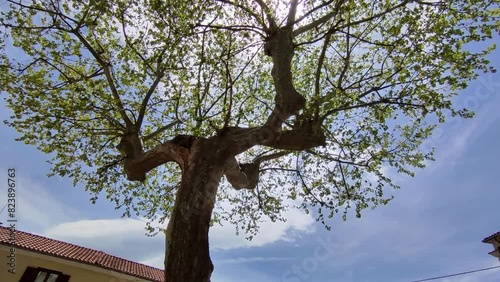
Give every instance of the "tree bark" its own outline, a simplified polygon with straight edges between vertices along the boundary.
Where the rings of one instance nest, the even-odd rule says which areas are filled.
[[[292,33],[293,27],[291,26],[279,27],[275,32],[266,42],[264,48],[265,54],[271,56],[273,61],[273,67],[271,73],[274,83],[276,92],[275,99],[275,107],[272,113],[265,124],[275,132],[280,131],[281,126],[284,121],[288,119],[291,115],[296,114],[305,107],[305,98],[295,88],[293,84],[292,65],[292,59],[294,54],[294,50]]]
[[[226,159],[221,138],[213,137],[209,139],[197,138],[192,144],[182,177],[180,187],[177,192],[174,209],[167,228],[166,235],[165,266],[165,282],[209,282],[213,268],[209,253],[209,242],[208,235],[212,211],[215,203],[218,185],[224,173]]]

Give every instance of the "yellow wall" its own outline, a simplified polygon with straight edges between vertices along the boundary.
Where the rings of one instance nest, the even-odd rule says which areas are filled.
[[[69,282],[145,282],[149,281],[120,273],[97,267],[40,254],[19,249],[16,250],[15,267],[16,269],[15,274],[10,273],[9,270],[10,266],[8,265],[10,252],[8,246],[0,245],[0,282],[18,282],[25,270],[27,266],[36,267],[40,267],[62,272],[63,273],[71,276]]]

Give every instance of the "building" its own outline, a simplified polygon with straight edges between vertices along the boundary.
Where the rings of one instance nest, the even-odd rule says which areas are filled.
[[[494,248],[495,249],[491,252],[489,254],[496,257],[500,259],[500,232],[498,232],[486,238],[481,242],[485,243],[492,244]]]
[[[5,282],[164,282],[163,270],[121,258],[99,251],[52,239],[29,233],[15,230],[0,226],[0,281]]]

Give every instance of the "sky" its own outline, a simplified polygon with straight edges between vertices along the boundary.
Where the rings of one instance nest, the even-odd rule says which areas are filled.
[[[492,245],[481,243],[482,239],[500,230],[500,215],[498,211],[500,195],[499,173],[500,103],[500,74],[488,74],[471,83],[457,98],[456,103],[475,111],[476,117],[470,120],[455,119],[439,127],[435,134],[425,145],[436,147],[436,161],[430,163],[413,178],[395,174],[391,177],[403,188],[392,193],[396,198],[387,205],[365,211],[360,219],[351,216],[346,222],[339,219],[331,221],[332,231],[327,231],[309,215],[297,210],[286,211],[287,222],[264,223],[259,234],[251,241],[245,240],[243,235],[237,236],[234,227],[229,224],[213,227],[210,232],[211,254],[215,267],[211,282],[246,282],[359,281],[406,282],[500,265],[499,260],[487,254],[492,250]],[[160,235],[153,237],[145,237],[145,222],[138,218],[121,218],[122,210],[114,210],[114,204],[99,199],[95,205],[90,203],[88,194],[80,184],[73,188],[71,179],[45,176],[50,172],[49,156],[40,152],[36,148],[13,140],[20,135],[2,123],[0,127],[0,210],[7,201],[7,169],[16,169],[18,229],[48,237],[103,251],[124,258],[162,268],[163,264],[164,236]],[[487,271],[433,281],[460,282],[500,282],[500,268]],[[0,120],[8,119],[10,113],[2,98],[0,102]],[[493,65],[500,70],[500,49],[489,56]],[[7,212],[0,213],[0,221],[6,223]]]

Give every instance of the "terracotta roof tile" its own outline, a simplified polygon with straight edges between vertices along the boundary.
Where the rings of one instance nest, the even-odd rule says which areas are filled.
[[[61,258],[68,259],[96,266],[137,277],[151,280],[157,282],[164,282],[164,274],[163,270],[114,256],[103,252],[48,238],[22,231],[16,230],[16,236],[15,245],[16,247],[41,253]],[[9,245],[10,228],[0,226],[0,244]]]
[[[490,240],[498,236],[500,236],[500,231],[498,232],[497,232],[494,234],[489,236],[482,240],[484,241],[481,242],[485,243]]]

